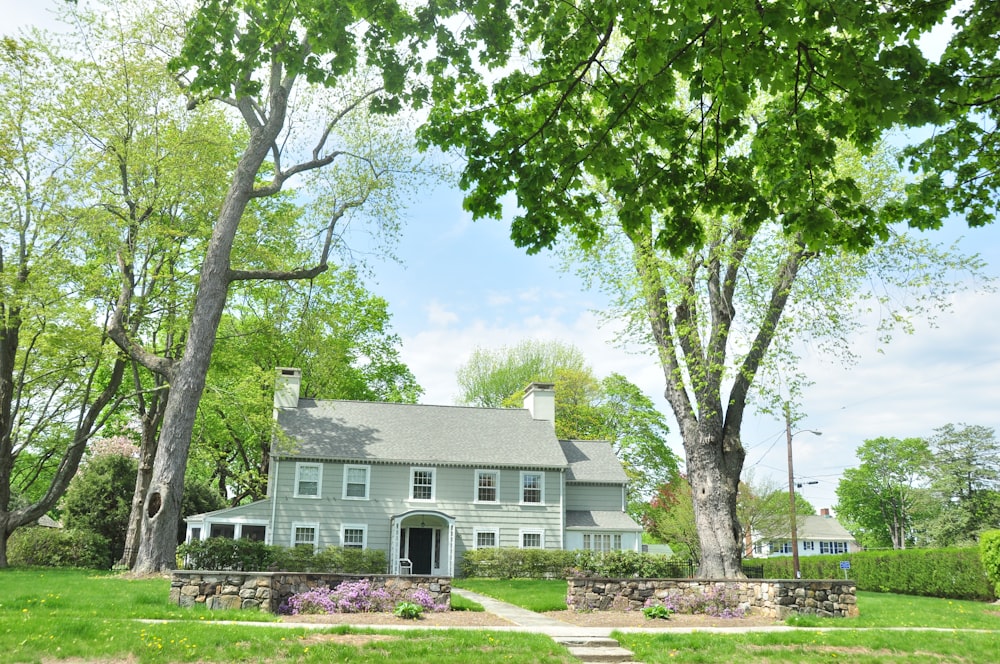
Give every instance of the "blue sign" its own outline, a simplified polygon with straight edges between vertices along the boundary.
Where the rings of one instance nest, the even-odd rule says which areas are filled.
[[[851,568],[851,566],[850,561],[841,561],[839,564],[840,569],[845,570],[847,570]]]

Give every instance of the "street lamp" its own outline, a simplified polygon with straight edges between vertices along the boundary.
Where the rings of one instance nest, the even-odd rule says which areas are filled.
[[[794,576],[797,579],[801,577],[799,559],[795,502],[795,486],[793,466],[792,440],[794,435],[791,428],[790,410],[786,402],[785,409],[787,453],[788,479],[789,484],[791,540]],[[818,436],[823,434],[819,431],[806,429],[794,433],[808,432]]]

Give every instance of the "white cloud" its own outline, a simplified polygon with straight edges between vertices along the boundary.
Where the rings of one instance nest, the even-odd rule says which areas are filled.
[[[446,327],[455,324],[460,320],[458,315],[448,309],[440,302],[436,300],[432,300],[426,305],[425,309],[427,316],[426,320],[432,327]]]

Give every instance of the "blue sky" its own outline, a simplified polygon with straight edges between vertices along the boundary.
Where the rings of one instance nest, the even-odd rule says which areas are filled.
[[[462,209],[459,191],[443,186],[426,192],[408,209],[397,252],[403,264],[373,260],[369,288],[389,301],[393,327],[402,338],[402,356],[425,389],[424,403],[453,404],[458,391],[454,373],[476,347],[496,348],[528,338],[553,339],[577,345],[587,355],[596,374],[623,373],[654,399],[676,431],[663,391],[663,375],[652,356],[626,352],[613,346],[614,332],[601,327],[594,312],[605,304],[600,293],[584,291],[577,277],[558,271],[558,262],[549,254],[529,256],[512,245],[504,222],[472,220]],[[892,345],[880,350],[871,332],[850,340],[861,360],[847,368],[813,355],[804,357],[804,367],[815,384],[806,390],[801,428],[823,431],[822,437],[801,433],[794,438],[795,477],[819,483],[803,487],[801,494],[817,508],[835,505],[836,484],[843,470],[856,464],[854,449],[866,439],[881,436],[929,436],[934,428],[949,423],[979,424],[1000,429],[1000,324],[1000,294],[975,293],[956,296],[951,314],[942,315],[935,329],[920,324],[914,336],[898,336]],[[751,416],[744,427],[743,440],[748,449],[747,464],[758,478],[771,478],[778,486],[788,486],[784,423],[773,418]],[[946,242],[963,235],[966,251],[978,251],[989,264],[988,274],[1000,275],[1000,226],[969,230],[959,221],[932,235]],[[6,33],[28,23],[47,23],[44,11],[54,3],[0,0]],[[671,435],[671,445],[681,454],[679,437]]]

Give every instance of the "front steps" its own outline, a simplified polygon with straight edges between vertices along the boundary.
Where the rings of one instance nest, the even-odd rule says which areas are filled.
[[[583,662],[594,664],[611,663],[627,663],[632,662],[633,652],[621,647],[615,639],[604,637],[553,637],[554,641],[566,647],[572,655]]]

